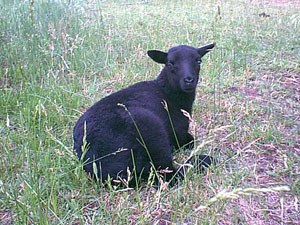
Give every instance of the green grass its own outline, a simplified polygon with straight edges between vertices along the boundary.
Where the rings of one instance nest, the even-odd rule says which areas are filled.
[[[300,28],[299,5],[256,4],[249,1],[210,1],[206,0],[142,1],[85,1],[81,0],[67,1],[12,1],[0,0],[0,220],[0,224],[286,224],[296,224],[300,219],[297,198],[299,198],[299,152],[300,126],[299,122],[300,50]],[[185,44],[200,46],[212,42],[217,42],[217,48],[204,58],[201,72],[202,82],[199,86],[194,108],[194,130],[198,143],[196,147],[199,151],[213,155],[219,160],[219,165],[204,175],[195,174],[191,171],[178,187],[155,189],[149,186],[139,190],[108,190],[88,179],[72,150],[72,129],[77,119],[86,108],[104,96],[138,81],[154,79],[161,68],[145,56],[148,49],[166,50],[174,45]],[[189,153],[180,152],[176,158],[188,157]],[[259,16],[263,11],[271,17]]]

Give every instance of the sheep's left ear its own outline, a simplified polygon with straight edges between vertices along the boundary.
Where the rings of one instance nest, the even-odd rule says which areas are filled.
[[[215,47],[215,43],[214,43],[207,45],[200,48],[198,48],[198,52],[200,55],[202,57],[211,50]]]
[[[147,52],[148,56],[153,60],[158,63],[162,64],[166,64],[167,60],[167,53],[161,51],[155,50],[150,50],[148,51]]]

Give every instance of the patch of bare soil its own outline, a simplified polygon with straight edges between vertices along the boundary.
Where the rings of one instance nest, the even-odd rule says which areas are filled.
[[[0,210],[0,224],[5,225],[9,225],[13,224],[12,221],[12,215],[10,211],[8,210]]]
[[[294,225],[299,224],[300,218],[298,207],[298,199],[294,196],[284,194],[274,193],[267,194],[263,194],[256,196],[251,196],[247,198],[241,198],[233,200],[227,208],[224,218],[218,223],[223,225],[227,224],[229,225],[233,224],[237,224],[227,219],[236,212],[239,212],[241,218],[240,220],[249,225],[277,225],[286,224]]]
[[[300,70],[281,69],[277,71],[263,71],[258,74],[254,74],[243,84],[236,84],[224,90],[220,96],[220,102],[216,120],[208,114],[202,115],[201,124],[197,131],[199,136],[204,137],[213,136],[206,131],[214,129],[215,143],[212,147],[220,151],[220,155],[229,157],[225,161],[233,162],[235,167],[248,173],[242,182],[243,186],[256,188],[282,186],[289,186],[292,191],[280,193],[276,192],[253,195],[232,200],[227,206],[219,224],[237,224],[231,220],[239,215],[241,223],[270,225],[283,224],[300,224],[299,200],[300,148]]]

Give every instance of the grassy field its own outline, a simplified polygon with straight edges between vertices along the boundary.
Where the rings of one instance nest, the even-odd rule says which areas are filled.
[[[210,224],[299,224],[300,170],[300,3],[296,1],[292,4],[274,4],[270,1],[246,1],[174,0],[124,1],[76,0],[70,1],[22,0],[0,0],[0,206],[0,224]],[[217,47],[204,60],[201,73],[202,81],[198,88],[194,109],[192,129],[197,139],[196,150],[213,155],[220,163],[203,175],[190,172],[185,180],[176,187],[161,186],[160,190],[146,185],[138,190],[108,190],[88,179],[73,152],[72,145],[72,129],[77,119],[85,109],[99,99],[113,92],[136,82],[155,78],[161,68],[146,56],[146,51],[150,49],[166,50],[171,47],[180,44],[199,46],[216,41]],[[177,158],[188,156],[189,152],[177,154]]]

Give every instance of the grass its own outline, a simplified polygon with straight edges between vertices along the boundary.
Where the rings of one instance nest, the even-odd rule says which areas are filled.
[[[299,169],[300,157],[299,90],[300,78],[299,55],[300,25],[299,4],[264,4],[257,1],[210,1],[206,0],[168,1],[102,1],[98,0],[78,1],[10,1],[0,0],[0,112],[0,224],[9,224],[297,224],[300,219],[299,206]],[[165,49],[178,44],[203,45],[215,41],[218,47],[205,58],[202,68],[202,82],[199,86],[194,108],[193,130],[198,141],[197,150],[214,155],[219,161],[218,166],[203,175],[188,173],[187,178],[177,187],[172,188],[164,186],[157,190],[149,186],[139,190],[107,190],[87,178],[72,150],[72,128],[82,112],[97,100],[115,91],[141,80],[154,79],[160,70],[145,54],[148,49]],[[176,157],[186,157],[189,153],[180,152]]]

